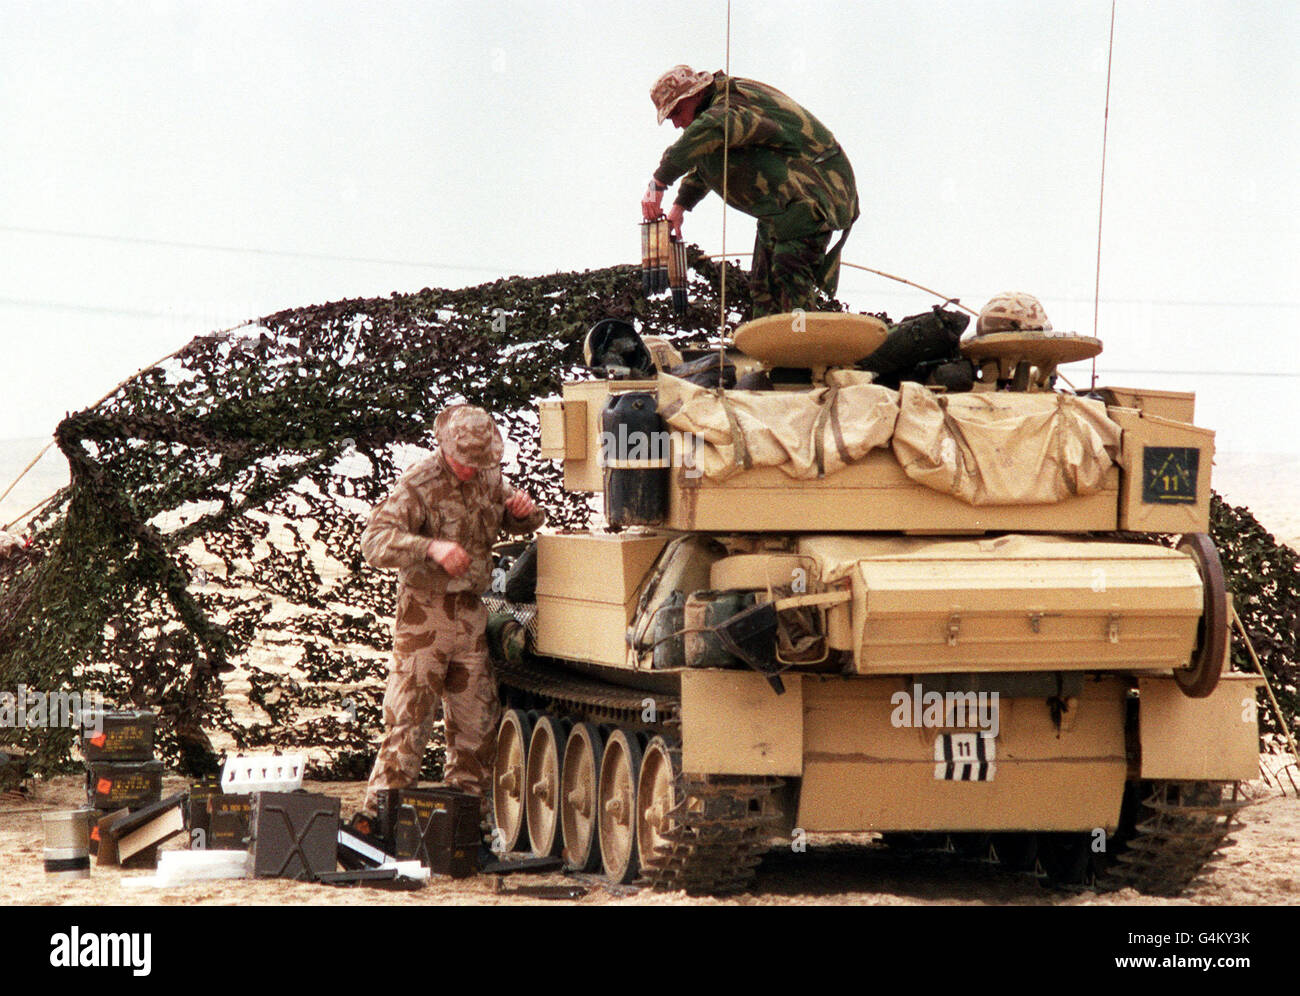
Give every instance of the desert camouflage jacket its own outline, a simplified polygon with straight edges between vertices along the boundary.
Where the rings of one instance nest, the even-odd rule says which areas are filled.
[[[491,576],[491,549],[502,529],[515,534],[535,531],[546,519],[540,507],[525,519],[518,519],[503,507],[515,491],[498,468],[479,471],[470,481],[461,483],[437,453],[412,467],[401,478],[390,495],[374,508],[362,537],[362,554],[374,567],[399,569],[400,589],[429,594],[465,591],[481,593],[488,589]],[[425,555],[430,539],[458,541],[470,558],[470,567],[455,579]]]
[[[852,167],[831,132],[809,112],[780,91],[758,82],[717,73],[692,123],[665,152],[654,178],[667,185],[684,176],[675,201],[689,211],[711,190],[721,195],[724,130],[726,124],[729,149],[727,203],[772,225],[778,239],[849,228],[860,212]],[[729,104],[724,111],[723,87],[729,82]]]

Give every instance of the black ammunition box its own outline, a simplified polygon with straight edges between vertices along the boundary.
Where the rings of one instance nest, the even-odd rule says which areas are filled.
[[[201,849],[210,848],[207,839],[211,831],[211,817],[208,800],[213,796],[222,794],[219,776],[207,776],[192,783],[189,790],[185,810],[185,822],[192,848]]]
[[[162,764],[158,761],[130,762],[100,761],[87,764],[87,787],[89,806],[94,809],[113,810],[124,808],[136,809],[160,800],[162,788]]]
[[[341,804],[338,798],[307,792],[280,793],[262,792],[254,794],[249,832],[249,867],[255,877],[274,877],[314,881],[320,873],[337,871],[338,832]]]
[[[157,717],[155,713],[142,711],[115,711],[98,714],[82,714],[83,727],[80,742],[83,755],[87,763],[103,761],[148,761],[154,759],[154,740]]]
[[[400,859],[417,859],[434,873],[463,879],[479,871],[479,851],[482,841],[479,797],[449,789],[403,789],[400,794],[394,827],[395,855]]]
[[[374,835],[378,840],[381,847],[393,854],[395,821],[400,803],[401,790],[391,789],[385,789],[377,791],[377,814],[373,823]]]
[[[207,797],[207,818],[208,830],[204,848],[215,850],[245,850],[248,845],[252,796],[245,794],[223,794],[217,793]]]

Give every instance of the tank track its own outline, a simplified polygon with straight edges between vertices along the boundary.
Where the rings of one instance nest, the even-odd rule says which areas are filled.
[[[557,715],[576,716],[591,722],[642,728],[646,726],[673,727],[679,723],[679,697],[633,689],[618,688],[592,679],[530,665],[493,659],[493,667],[498,681],[509,687],[536,697],[547,710]],[[643,718],[647,698],[653,700],[656,714],[655,722],[647,723]]]
[[[1132,887],[1143,893],[1160,896],[1176,896],[1186,889],[1221,849],[1234,843],[1229,834],[1242,825],[1236,814],[1250,803],[1239,797],[1240,783],[1160,781],[1145,783],[1134,830],[1099,883],[1106,889]],[[1230,797],[1224,799],[1224,789],[1231,787]]]
[[[783,785],[781,779],[766,777],[724,776],[686,776],[681,773],[681,748],[673,745],[670,750],[676,776],[675,793],[678,803],[667,815],[672,824],[661,834],[667,839],[653,857],[642,855],[643,879],[654,888],[667,891],[685,890],[688,894],[722,895],[746,890],[753,882],[758,864],[770,845],[775,828],[771,795]]]

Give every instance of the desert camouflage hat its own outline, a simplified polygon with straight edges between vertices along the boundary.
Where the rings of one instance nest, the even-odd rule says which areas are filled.
[[[976,334],[981,335],[993,333],[1020,331],[1052,331],[1052,325],[1038,299],[1032,295],[1022,292],[1004,292],[993,297],[982,309],[977,321]]]
[[[497,466],[502,458],[504,446],[500,431],[489,414],[479,407],[464,404],[450,407],[441,412],[435,421],[435,432],[438,444],[446,454],[458,463],[478,469],[486,469]]]
[[[651,98],[657,109],[659,125],[668,118],[678,101],[684,98],[700,92],[713,82],[713,74],[709,72],[696,72],[687,65],[682,64],[674,67],[662,75],[651,88]]]

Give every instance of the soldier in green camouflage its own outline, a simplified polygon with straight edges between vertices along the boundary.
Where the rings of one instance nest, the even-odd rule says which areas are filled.
[[[362,537],[362,553],[372,566],[400,570],[392,663],[383,704],[386,731],[369,781],[363,812],[376,815],[379,791],[404,788],[417,782],[433,715],[442,699],[447,746],[445,783],[484,799],[493,762],[499,707],[484,635],[488,613],[478,595],[490,586],[491,548],[502,529],[515,533],[534,532],[546,518],[527,494],[512,487],[501,474],[502,436],[487,411],[461,404],[444,410],[434,422],[439,451],[406,471],[390,495],[374,509]]]
[[[838,285],[840,250],[860,212],[853,171],[845,153],[829,130],[809,112],[779,90],[755,81],[708,72],[697,73],[681,64],[658,79],[650,91],[661,123],[669,117],[684,134],[666,150],[641,203],[645,219],[660,217],[663,192],[679,178],[683,178],[668,217],[675,236],[679,237],[684,213],[692,208],[711,190],[722,195],[724,133],[728,150],[726,203],[758,219],[751,278],[754,317],[814,307],[816,287],[833,296]],[[827,251],[833,231],[843,232],[834,248]]]

